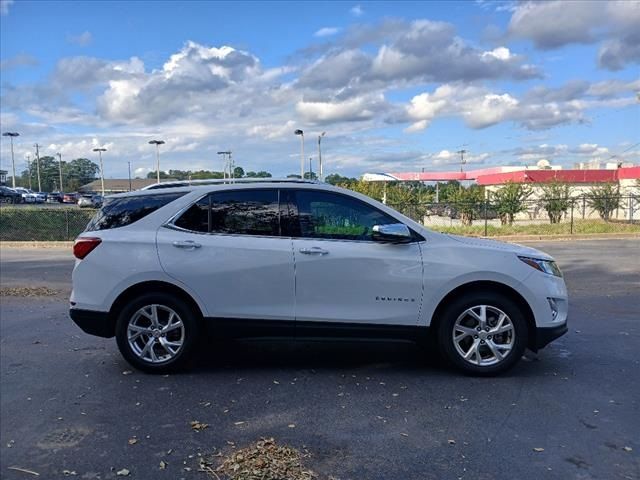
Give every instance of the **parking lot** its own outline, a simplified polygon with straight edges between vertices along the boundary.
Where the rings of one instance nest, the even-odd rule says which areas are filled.
[[[130,478],[171,479],[208,478],[198,470],[198,454],[227,453],[266,436],[311,453],[306,464],[324,479],[640,479],[640,475],[640,253],[639,239],[531,243],[555,256],[565,274],[571,297],[570,332],[537,355],[530,355],[506,376],[494,378],[464,377],[407,343],[212,342],[199,356],[197,369],[179,375],[153,376],[133,371],[121,357],[113,340],[87,336],[70,321],[67,312],[73,258],[68,250],[2,248],[0,265],[3,293],[0,316],[1,478],[20,479],[40,474],[40,478],[120,478],[116,472],[128,469]],[[199,431],[192,429],[193,420],[209,426]],[[47,287],[41,291],[24,290],[20,287]]]

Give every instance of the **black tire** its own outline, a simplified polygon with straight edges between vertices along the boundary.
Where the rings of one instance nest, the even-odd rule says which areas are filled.
[[[449,303],[444,309],[439,319],[437,336],[439,349],[444,358],[457,368],[468,374],[479,376],[491,376],[503,373],[510,369],[520,360],[528,343],[528,327],[527,322],[518,304],[505,295],[489,291],[481,291],[470,294],[465,294]],[[478,351],[469,360],[465,359],[456,346],[454,339],[454,328],[459,317],[468,310],[481,305],[493,307],[487,310],[488,323],[496,322],[498,317],[497,309],[507,315],[513,328],[512,333],[501,334],[500,338],[492,346],[499,342],[511,345],[511,349],[504,355],[502,349],[498,349],[503,358],[490,365],[479,365],[477,359],[483,356],[498,358],[489,347],[487,337],[483,340],[475,336],[461,337],[471,351],[470,342],[483,342]],[[473,317],[467,315],[463,321],[475,321]],[[489,358],[487,362],[493,361]]]
[[[200,318],[190,305],[181,299],[169,293],[149,293],[137,297],[124,306],[116,319],[116,339],[119,350],[128,363],[137,369],[150,373],[165,373],[174,372],[186,367],[196,348],[200,328]],[[158,308],[158,317],[168,316],[170,314],[164,309],[170,309],[178,316],[184,328],[178,332],[181,336],[181,346],[171,358],[153,363],[140,357],[133,349],[128,338],[128,333],[131,323],[142,308],[155,305],[163,308]],[[159,345],[160,339],[153,343],[151,350],[169,353],[166,349]],[[145,343],[145,339],[151,340],[151,336],[147,334],[142,334],[140,340]],[[171,340],[168,335],[176,335],[175,331],[171,333],[166,333],[166,339]],[[138,316],[143,322],[146,317]]]

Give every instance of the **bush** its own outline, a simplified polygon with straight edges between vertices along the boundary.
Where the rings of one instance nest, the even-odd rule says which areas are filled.
[[[493,205],[501,221],[501,225],[512,225],[516,214],[525,210],[527,206],[526,201],[532,192],[530,188],[523,184],[511,182],[507,182],[505,185],[493,194]]]
[[[621,201],[621,195],[617,184],[608,183],[600,186],[591,187],[590,196],[587,200],[587,204],[592,208],[597,211],[601,218],[606,221],[609,221],[613,212],[620,207]]]
[[[540,203],[542,207],[547,213],[552,224],[560,223],[563,215],[568,211],[572,204],[570,185],[554,181],[542,186],[542,195],[540,199]]]

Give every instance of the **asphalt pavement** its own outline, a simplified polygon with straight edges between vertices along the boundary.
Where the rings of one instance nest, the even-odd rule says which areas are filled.
[[[0,305],[0,479],[25,479],[39,473],[39,478],[122,479],[115,472],[127,469],[131,479],[205,479],[197,464],[198,455],[220,452],[224,455],[263,437],[273,437],[278,441],[311,452],[306,464],[324,479],[640,479],[640,240],[537,242],[530,244],[555,256],[564,272],[571,296],[569,333],[503,376],[494,378],[468,378],[429,357],[412,344],[392,343],[211,342],[198,357],[198,366],[189,372],[167,376],[147,375],[133,370],[119,355],[114,340],[87,336],[66,315],[73,259],[67,250],[49,249],[29,250],[4,248],[0,250],[1,287],[44,286],[60,292],[52,296],[3,296]],[[190,428],[194,419],[209,426],[200,432]]]

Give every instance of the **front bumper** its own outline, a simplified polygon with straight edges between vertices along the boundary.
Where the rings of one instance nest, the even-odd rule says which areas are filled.
[[[535,339],[531,344],[532,350],[537,351],[543,348],[556,339],[568,332],[568,327],[566,322],[560,325],[552,327],[540,327],[536,328],[535,333]]]
[[[112,338],[115,334],[115,327],[112,321],[110,320],[108,312],[102,312],[78,309],[71,308],[69,312],[71,319],[86,333],[97,336],[107,338]]]

